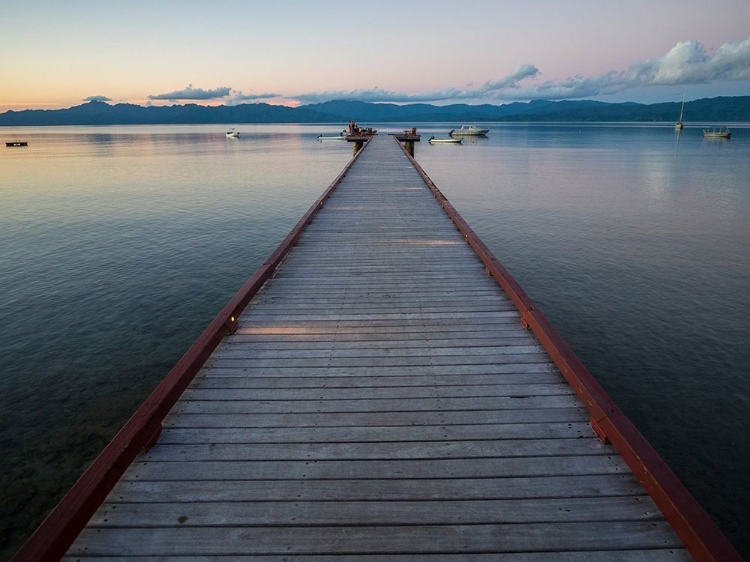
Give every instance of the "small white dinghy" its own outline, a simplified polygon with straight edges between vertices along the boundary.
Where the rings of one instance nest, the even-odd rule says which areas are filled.
[[[462,138],[437,139],[433,136],[427,141],[431,144],[462,144]]]
[[[241,133],[233,128],[226,133],[227,138],[239,138]]]

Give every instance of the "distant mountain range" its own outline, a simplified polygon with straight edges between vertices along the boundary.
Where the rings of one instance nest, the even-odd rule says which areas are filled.
[[[680,102],[650,104],[597,102],[593,101],[547,101],[517,102],[504,105],[475,105],[457,104],[442,106],[427,104],[411,104],[405,105],[370,103],[354,101],[333,101],[294,108],[257,103],[228,106],[204,106],[192,104],[154,107],[147,107],[131,104],[109,104],[96,100],[67,109],[8,111],[0,115],[0,126],[89,125],[172,124],[301,123],[345,123],[352,119],[361,122],[396,122],[407,123],[430,122],[448,122],[452,123],[505,121],[526,122],[675,122],[679,114]],[[685,103],[684,118],[686,122],[750,122],[750,96],[702,99]]]

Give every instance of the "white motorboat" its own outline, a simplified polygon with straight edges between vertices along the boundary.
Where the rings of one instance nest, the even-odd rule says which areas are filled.
[[[235,128],[231,128],[225,135],[229,138],[239,138],[241,133],[240,132],[235,130]]]
[[[459,138],[437,139],[433,136],[427,141],[431,144],[462,144],[463,139]]]
[[[449,134],[451,137],[458,136],[485,136],[489,132],[490,128],[481,128],[474,125],[467,126],[465,125],[459,129],[455,129],[451,130]]]

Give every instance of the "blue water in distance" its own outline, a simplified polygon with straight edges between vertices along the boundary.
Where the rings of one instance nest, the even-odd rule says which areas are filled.
[[[336,134],[341,126],[244,125],[241,139],[226,139],[223,126],[72,127],[0,129],[1,136],[29,140],[29,147],[0,152],[0,480],[0,539],[4,558],[24,539],[246,279],[270,253],[351,157],[351,147],[342,142],[315,142],[318,133]],[[523,286],[591,371],[747,557],[750,532],[750,482],[744,476],[750,464],[749,380],[750,302],[750,128],[736,127],[732,141],[703,141],[700,128],[687,127],[678,138],[671,127],[632,125],[494,125],[487,139],[466,139],[464,146],[417,144],[416,156],[429,175]],[[448,124],[421,127],[423,138],[447,136]]]

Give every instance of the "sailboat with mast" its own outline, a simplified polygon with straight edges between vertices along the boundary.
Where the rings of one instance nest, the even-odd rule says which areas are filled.
[[[680,132],[683,128],[683,114],[685,97],[685,93],[683,93],[682,103],[679,117],[678,121],[675,125],[675,130]]]

